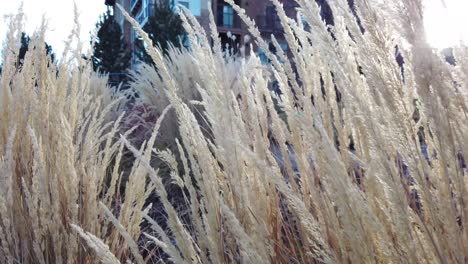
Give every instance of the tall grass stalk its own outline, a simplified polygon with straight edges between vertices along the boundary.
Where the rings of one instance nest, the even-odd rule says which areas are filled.
[[[47,25],[43,24],[33,37],[22,64],[17,61],[21,33],[23,32],[21,9],[19,14],[11,18],[9,30],[3,54],[3,65],[0,81],[0,196],[0,263],[89,263],[100,260],[106,263],[114,263],[128,259],[131,254],[118,229],[114,227],[101,209],[100,202],[115,213],[120,213],[119,220],[132,241],[137,240],[141,234],[139,227],[142,218],[135,215],[135,208],[143,209],[142,205],[151,189],[151,185],[145,185],[145,173],[140,170],[133,173],[127,182],[128,190],[120,192],[116,183],[120,177],[119,167],[110,165],[117,164],[123,150],[123,143],[119,140],[122,117],[118,110],[122,100],[111,94],[106,79],[92,72],[92,65],[87,61],[83,60],[78,36],[74,33],[70,35],[60,63],[54,64],[43,48]],[[72,32],[80,32],[77,25]]]
[[[159,118],[148,123],[142,118],[139,124],[147,133],[132,133],[140,128],[131,126],[118,127],[128,116],[105,89],[105,78],[93,75],[89,65],[74,56],[72,61],[48,67],[46,55],[39,48],[27,54],[23,68],[15,69],[13,50],[17,48],[20,19],[12,26],[0,84],[2,95],[0,132],[2,177],[0,205],[0,259],[4,262],[102,262],[247,263],[463,263],[468,255],[466,223],[468,131],[467,99],[468,49],[464,46],[453,49],[457,65],[453,66],[425,43],[421,12],[423,6],[420,0],[382,1],[361,1],[329,0],[335,25],[326,25],[320,16],[320,7],[315,1],[297,0],[299,14],[296,19],[287,18],[278,0],[272,0],[278,11],[289,49],[288,53],[266,54],[272,64],[264,65],[256,54],[234,56],[222,50],[211,14],[211,32],[206,32],[184,8],[180,13],[191,44],[186,50],[171,49],[166,56],[154,45],[133,18],[125,16],[144,40],[156,68],[144,64],[133,73],[132,91],[139,95],[131,105],[142,105]],[[262,39],[253,21],[232,0],[228,0],[250,30],[256,45],[267,52],[267,41]],[[131,164],[121,162],[127,152],[133,156]],[[44,29],[39,32],[35,43],[42,43]],[[396,51],[403,56],[403,64],[396,59]],[[277,82],[280,93],[270,89]]]

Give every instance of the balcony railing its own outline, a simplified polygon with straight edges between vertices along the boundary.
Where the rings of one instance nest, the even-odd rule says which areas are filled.
[[[143,26],[148,20],[149,15],[148,8],[143,8],[137,15],[135,18],[138,23]]]
[[[131,0],[130,8],[130,12],[133,13],[133,10],[137,7],[135,6],[140,5],[141,7],[142,0]]]

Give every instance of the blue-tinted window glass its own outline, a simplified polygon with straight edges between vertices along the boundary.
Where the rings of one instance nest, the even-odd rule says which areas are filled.
[[[225,5],[224,7],[223,5],[223,26],[225,27],[229,27],[229,28],[233,27],[234,21],[234,12],[232,7],[230,6]]]
[[[189,9],[189,2],[180,1],[179,4],[183,6],[188,9]]]

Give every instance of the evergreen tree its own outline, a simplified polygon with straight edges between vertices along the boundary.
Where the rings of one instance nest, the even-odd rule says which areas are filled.
[[[50,45],[46,42],[45,44],[46,54],[50,55],[52,63],[53,62],[55,62],[55,53],[54,53],[51,45]]]
[[[95,71],[99,71],[101,73],[115,73],[113,74],[123,73],[130,67],[131,53],[126,44],[123,38],[120,26],[115,20],[113,14],[111,14],[109,8],[108,11],[104,13],[101,19],[96,25],[98,29],[97,39],[93,46],[94,50],[92,57],[93,67]],[[124,79],[120,78],[120,82]]]
[[[180,47],[185,38],[185,31],[183,27],[183,23],[179,15],[174,8],[173,0],[157,0],[155,2],[153,11],[145,26],[143,28],[148,34],[155,45],[159,45],[164,53],[166,53],[171,44],[175,47]],[[137,40],[135,44],[138,58],[147,63],[152,63],[152,60],[146,52],[142,40]]]
[[[21,66],[25,57],[26,54],[29,48],[30,38],[26,33],[22,32],[21,39],[21,44],[18,57],[18,65]]]
[[[29,46],[31,38],[24,32],[22,32],[21,39],[21,44],[18,57],[17,63],[18,67],[22,66],[25,56],[30,47]],[[44,44],[45,51],[46,49],[46,54],[50,56],[52,62],[55,62],[55,54],[53,51],[52,47],[46,41]]]

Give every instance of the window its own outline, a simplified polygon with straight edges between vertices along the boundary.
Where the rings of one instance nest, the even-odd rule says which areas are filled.
[[[308,22],[307,21],[306,17],[302,14],[300,14],[300,18],[302,23],[305,30],[308,31],[310,30],[310,26]]]
[[[281,42],[279,43],[281,48],[286,55],[288,51],[288,46],[286,42]]]
[[[191,8],[189,6],[189,2],[187,1],[179,1],[179,4],[183,6],[188,9]]]
[[[258,55],[262,64],[268,64],[269,62],[269,60],[264,51],[260,48],[258,50]]]
[[[263,65],[264,64],[268,64],[271,62],[270,61],[267,56],[265,51],[260,48],[258,50],[258,55]],[[278,52],[276,48],[272,42],[270,42],[268,46],[268,50],[272,55],[276,55],[277,58],[280,63],[284,63],[283,62],[278,55]],[[281,42],[280,40],[279,45],[281,49],[285,54],[287,57],[288,51],[288,46],[286,42]]]
[[[217,9],[216,7],[217,17],[217,25],[221,27],[230,28],[239,28],[240,26],[240,22],[239,18],[232,7],[227,3],[224,1],[218,0]],[[235,0],[235,3],[239,5],[240,4],[240,0]]]
[[[224,5],[223,8],[223,26],[225,27],[232,28],[234,24],[234,12],[232,7],[230,6]]]

